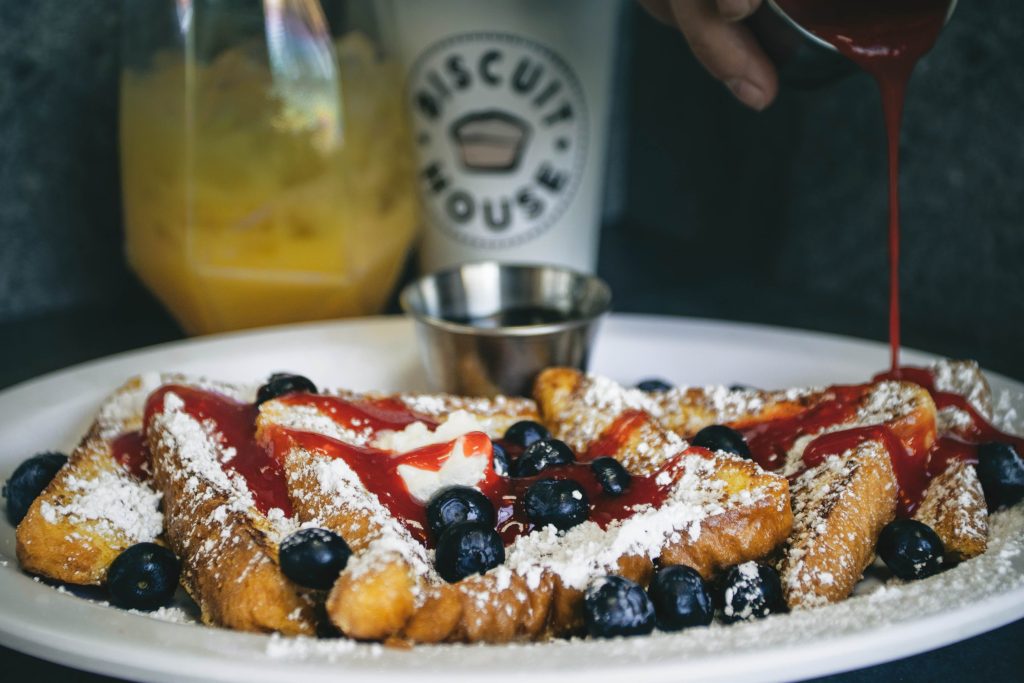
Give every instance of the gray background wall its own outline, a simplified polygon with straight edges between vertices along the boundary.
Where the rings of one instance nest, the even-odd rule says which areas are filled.
[[[885,166],[882,123],[875,86],[861,74],[814,93],[784,90],[774,107],[759,115],[743,110],[695,64],[678,36],[630,7],[625,18],[622,63],[600,271],[612,283],[620,310],[691,314],[783,324],[883,339],[886,335]],[[82,358],[110,343],[95,341],[103,326],[117,328],[122,347],[174,337],[180,333],[126,270],[121,255],[117,128],[119,1],[84,2],[0,0],[0,346],[29,338],[41,357],[56,336],[76,344]],[[1024,271],[1020,266],[1024,251],[1024,5],[1014,0],[962,1],[952,23],[913,79],[903,140],[905,342],[948,354],[974,356],[989,366],[1024,378]],[[24,373],[47,369],[43,360],[22,365]]]

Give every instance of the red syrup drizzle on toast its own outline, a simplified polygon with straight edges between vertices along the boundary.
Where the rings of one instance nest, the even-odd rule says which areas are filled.
[[[822,398],[793,415],[737,425],[749,444],[753,460],[767,471],[778,470],[785,463],[785,455],[802,436],[817,435],[803,451],[803,471],[819,464],[829,455],[842,453],[870,440],[880,443],[890,455],[899,487],[899,515],[912,515],[931,477],[941,473],[952,458],[976,463],[977,444],[993,441],[1011,443],[1024,453],[1024,439],[995,430],[960,394],[936,391],[933,373],[922,368],[904,368],[877,376],[874,381],[894,380],[913,381],[929,391],[939,408],[955,406],[970,416],[970,423],[956,434],[929,443],[912,429],[902,429],[899,434],[885,424],[821,432],[852,421],[873,385],[834,386],[827,389]],[[212,391],[171,385],[154,392],[147,401],[146,422],[163,409],[163,397],[171,391],[182,399],[186,413],[211,426],[224,448],[234,449],[235,455],[221,465],[243,476],[261,513],[276,507],[291,515],[282,461],[289,450],[298,448],[344,460],[364,485],[422,544],[433,545],[427,527],[425,505],[412,496],[397,469],[403,464],[430,470],[439,469],[451,454],[455,440],[398,454],[366,446],[356,446],[327,436],[271,424],[259,441],[256,436],[257,405],[242,403]],[[584,489],[590,504],[590,519],[601,526],[630,517],[645,506],[662,506],[675,483],[674,466],[682,454],[712,457],[705,449],[692,447],[670,458],[658,471],[646,476],[634,474],[627,492],[615,497],[604,492],[588,464],[596,458],[621,452],[635,431],[653,419],[643,411],[630,410],[623,412],[573,464],[547,469],[538,476],[521,478],[499,477],[494,471],[490,438],[476,431],[462,437],[465,456],[484,455],[488,462],[478,486],[493,504],[497,513],[497,528],[506,544],[532,530],[522,500],[530,485],[543,478],[574,480]],[[299,393],[279,399],[290,406],[312,406],[344,428],[374,432],[402,429],[416,421],[436,429],[437,421],[414,412],[395,398],[351,401],[336,397]],[[131,471],[144,473],[145,450],[140,432],[124,434],[115,441],[114,457]],[[520,446],[499,440],[512,459],[522,454]]]
[[[801,437],[819,434],[806,446],[802,458],[804,467],[791,478],[821,463],[827,456],[843,453],[867,441],[879,442],[890,456],[899,488],[898,516],[909,517],[916,510],[931,479],[945,471],[951,461],[960,460],[973,464],[977,462],[977,446],[990,442],[1008,443],[1024,454],[1024,438],[1004,433],[993,426],[960,394],[936,390],[934,373],[926,368],[901,367],[875,376],[872,381],[905,381],[917,384],[929,392],[939,410],[953,406],[969,416],[969,421],[952,435],[947,434],[929,443],[914,425],[908,425],[898,434],[885,424],[836,430],[822,434],[822,430],[851,422],[872,385],[829,387],[825,398],[797,414],[778,419],[736,425],[747,440],[754,460],[766,470],[777,470],[785,464],[785,455]]]
[[[875,425],[824,432],[830,428],[849,423],[854,420],[860,407],[871,391],[873,385],[829,386],[823,398],[799,413],[776,419],[742,425],[740,429],[748,443],[753,459],[763,468],[770,471],[780,469],[785,463],[787,454],[801,437],[817,435],[805,448],[802,456],[803,467],[790,478],[794,479],[808,469],[818,466],[830,455],[839,455],[869,441],[880,443],[889,455],[898,485],[898,512],[904,516],[910,516],[919,504],[927,483],[927,453],[921,438],[911,431],[899,436],[887,425]]]
[[[120,435],[111,442],[111,454],[114,460],[123,466],[132,476],[141,481],[148,481],[152,475],[149,459],[149,453],[142,430],[133,430]]]
[[[234,453],[229,457],[222,458],[220,464],[223,469],[233,471],[242,477],[252,494],[255,507],[263,514],[274,508],[282,509],[286,516],[291,516],[292,510],[282,467],[256,439],[256,418],[260,409],[254,404],[240,402],[217,392],[179,385],[165,385],[151,394],[147,400],[144,424],[148,426],[155,415],[163,412],[165,395],[172,393],[182,400],[184,412],[208,427],[211,435],[218,439],[223,453]]]
[[[234,449],[236,455],[220,464],[242,476],[252,493],[257,509],[264,513],[278,507],[289,517],[292,513],[281,459],[294,447],[344,460],[362,482],[417,540],[429,545],[433,542],[427,531],[425,505],[412,497],[398,471],[400,464],[427,469],[438,469],[451,453],[455,441],[431,445],[399,455],[367,446],[356,446],[323,435],[269,424],[263,437],[257,440],[256,427],[257,407],[207,390],[171,385],[154,392],[147,401],[147,425],[153,414],[162,411],[165,394],[173,393],[183,400],[185,413],[209,425],[224,449]],[[655,482],[657,475],[633,476],[630,488],[619,497],[606,494],[585,462],[550,469],[535,477],[510,479],[494,474],[490,438],[478,432],[463,436],[467,455],[485,453],[488,461],[484,477],[478,486],[496,507],[499,532],[506,543],[532,530],[522,502],[529,485],[542,478],[570,479],[581,484],[591,504],[591,519],[603,527],[614,521],[632,516],[638,506],[662,504],[672,484],[670,478],[660,485]],[[346,429],[379,431],[402,428],[420,420],[435,428],[436,422],[413,412],[398,400],[386,399],[352,402],[337,397],[294,393],[280,400],[292,406],[311,405]]]
[[[901,367],[896,370],[883,373],[875,377],[876,381],[888,379],[895,379],[912,382],[927,390],[932,397],[938,410],[954,407],[970,418],[965,425],[954,428],[955,433],[938,439],[929,454],[928,469],[930,476],[935,476],[945,471],[951,461],[960,460],[973,464],[977,464],[977,452],[980,445],[993,442],[1005,443],[1014,446],[1018,453],[1024,454],[1024,438],[1006,433],[994,427],[970,402],[967,398],[957,393],[937,390],[935,374],[929,368],[911,367]]]
[[[590,519],[604,528],[613,521],[631,517],[639,506],[658,506],[664,501],[672,484],[670,479],[657,484],[657,475],[633,476],[630,487],[622,495],[612,496],[604,492],[587,463],[581,462],[551,468],[534,477],[510,478],[497,475],[494,471],[490,438],[480,432],[472,432],[462,437],[464,453],[469,456],[484,454],[488,460],[483,479],[475,486],[493,503],[496,512],[497,530],[506,544],[532,530],[523,502],[526,491],[534,482],[545,478],[576,481],[583,488],[590,504]],[[430,547],[436,539],[430,538],[426,517],[426,506],[411,495],[399,471],[399,466],[406,465],[435,470],[441,467],[455,446],[455,440],[431,445],[402,454],[396,454],[366,446],[359,447],[322,435],[272,425],[268,430],[272,450],[280,457],[295,447],[334,458],[340,458],[355,472],[361,482],[418,541]],[[517,457],[522,451],[513,444],[501,442],[510,456]]]

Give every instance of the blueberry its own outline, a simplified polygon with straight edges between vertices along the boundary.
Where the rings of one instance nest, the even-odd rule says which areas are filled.
[[[989,509],[993,511],[1001,507],[1014,505],[1024,497],[1024,463],[1020,455],[1012,445],[1001,443],[988,443],[978,447],[978,463],[976,467]]]
[[[6,500],[7,515],[11,524],[17,526],[25,516],[31,504],[46,487],[69,458],[65,454],[54,452],[43,452],[35,455],[20,464],[3,486],[2,492]]]
[[[528,420],[524,420],[515,423],[508,428],[504,435],[504,439],[509,442],[526,448],[535,442],[551,438],[550,432],[542,425],[534,421]]]
[[[259,388],[256,401],[257,405],[290,393],[301,392],[317,394],[317,388],[313,382],[304,376],[286,373],[274,373],[269,377],[268,382]]]
[[[589,502],[586,494],[579,483],[569,480],[542,479],[532,484],[527,490],[524,497],[524,503],[528,519],[538,528],[544,527],[550,524],[561,530],[566,530],[586,521],[589,515]]]
[[[116,557],[108,569],[106,584],[111,603],[121,608],[150,611],[165,605],[170,601],[176,590],[180,573],[180,564],[177,558],[169,549],[154,543],[144,542],[129,547]]]
[[[675,631],[694,626],[705,626],[711,623],[714,615],[714,606],[707,586],[699,573],[689,566],[679,565],[660,568],[654,576],[648,590],[651,599],[655,609],[659,628],[666,631]]]
[[[453,486],[439,490],[431,497],[427,504],[426,510],[427,522],[436,539],[449,526],[463,522],[476,522],[483,526],[495,527],[495,512],[493,506],[486,496],[478,490],[467,486]]]
[[[472,522],[461,522],[448,527],[443,531],[438,540],[435,552],[435,565],[438,573],[446,582],[453,583],[473,574],[482,573],[505,562],[505,552],[503,543],[497,532],[491,527]]]
[[[656,393],[666,392],[672,389],[673,385],[659,378],[648,378],[637,383],[636,387],[642,391]]]
[[[506,449],[498,441],[492,441],[493,465],[494,471],[500,476],[508,476],[510,472],[510,458]]]
[[[597,581],[589,587],[585,593],[584,606],[584,620],[587,631],[591,636],[605,638],[649,634],[655,627],[655,609],[646,592],[636,583],[619,576],[607,576]]]
[[[770,614],[785,611],[785,605],[779,575],[772,567],[751,561],[731,567],[725,574],[722,585],[723,620],[728,623],[755,618],[762,618]]]
[[[905,580],[919,579],[938,573],[943,567],[944,546],[940,538],[928,525],[912,519],[897,519],[883,528],[875,550],[895,576]]]
[[[631,476],[619,461],[612,457],[605,456],[597,458],[591,462],[590,467],[605,493],[614,496],[621,495],[630,486]]]
[[[690,441],[690,445],[702,447],[712,451],[723,451],[735,454],[750,459],[751,455],[749,448],[743,436],[735,430],[724,425],[711,425],[700,430]]]
[[[554,439],[545,439],[534,443],[527,447],[516,461],[512,467],[512,474],[516,477],[524,477],[535,476],[547,468],[569,464],[575,461],[575,455],[570,447],[562,441]]]
[[[317,589],[328,589],[334,584],[338,576],[345,567],[351,555],[351,549],[341,536],[329,530],[320,528],[305,528],[293,533],[283,540],[279,547],[279,562],[282,572],[295,583],[305,587]]]

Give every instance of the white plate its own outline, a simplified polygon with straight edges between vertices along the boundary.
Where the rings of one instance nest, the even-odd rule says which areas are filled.
[[[998,627],[1024,615],[1024,512],[997,515],[994,547],[985,555],[941,575],[896,589],[888,588],[820,610],[772,617],[760,622],[616,641],[580,641],[497,647],[439,646],[402,651],[338,641],[290,641],[187,624],[176,624],[95,604],[33,581],[17,569],[12,528],[3,519],[0,532],[0,644],[80,668],[145,681],[221,680],[246,682],[291,680],[398,681],[519,681],[524,674],[539,682],[647,680],[768,681],[801,678],[871,665],[941,646]],[[173,370],[247,382],[280,368],[301,372],[323,385],[368,389],[423,389],[410,323],[401,319],[379,319],[308,325],[175,343],[125,354],[62,371],[0,393],[0,477],[5,479],[19,462],[37,450],[71,447],[88,423],[102,397],[129,375],[152,370]],[[614,316],[603,327],[592,369],[627,383],[652,375],[687,384],[742,382],[767,387],[863,381],[886,363],[883,345],[829,336],[746,325],[654,317]],[[1022,384],[990,375],[996,390],[1024,391]],[[927,362],[926,354],[906,353],[908,363]]]

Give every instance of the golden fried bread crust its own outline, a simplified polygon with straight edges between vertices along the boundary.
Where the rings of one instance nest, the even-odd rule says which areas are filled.
[[[326,606],[331,621],[346,635],[353,638],[367,640],[384,640],[399,635],[416,610],[418,583],[417,578],[410,567],[400,559],[395,557],[394,561],[380,563],[360,572],[347,571],[342,573],[329,595]]]
[[[984,417],[990,420],[993,414],[992,395],[991,389],[977,361],[944,359],[936,362],[929,368],[934,376],[935,390],[955,393],[965,397],[972,406]]]
[[[914,518],[932,527],[944,542],[946,561],[954,563],[972,558],[984,552],[987,546],[988,526],[988,512],[982,489],[974,466],[960,461],[950,461],[944,471],[935,476],[929,484]],[[965,397],[970,405],[986,420],[992,420],[992,397],[991,390],[977,363],[972,361],[941,360],[931,366],[936,391],[952,392]],[[965,431],[972,420],[957,407],[947,407],[939,411],[937,418],[939,436],[971,441],[972,435]]]
[[[973,465],[954,459],[943,472],[932,479],[913,518],[930,526],[943,541],[947,561],[955,563],[980,555],[987,548],[988,524],[988,514],[983,491]]]
[[[397,639],[419,643],[460,642],[493,644],[579,635],[583,629],[583,590],[564,586],[555,575],[546,572],[534,581],[514,573],[499,571],[468,577],[455,584],[417,579],[404,562],[396,560],[356,572],[344,572],[332,590],[327,603],[327,610],[334,624],[350,637],[372,640]],[[653,569],[652,561],[627,555],[619,560],[614,572],[644,585],[649,582]],[[380,599],[388,600],[386,609],[381,609]]]
[[[500,642],[538,638],[546,633],[548,611],[555,591],[551,579],[546,577],[530,588],[524,579],[504,573],[470,577],[454,585],[445,583],[433,573],[426,550],[362,486],[342,461],[295,448],[285,455],[285,472],[295,515],[299,521],[334,530],[346,539],[355,555],[330,592],[325,606],[332,623],[349,637],[366,640],[400,639],[415,642]],[[274,411],[272,405],[261,417],[261,433]]]
[[[794,530],[786,544],[779,570],[787,603],[792,608],[810,607],[846,599],[873,558],[876,541],[883,527],[894,518],[898,495],[898,488],[888,452],[878,441],[867,441],[846,453],[830,456],[820,465],[799,476],[792,486]]]
[[[630,410],[636,411],[638,420],[626,434],[626,442],[618,445],[615,456],[630,472],[647,474],[657,469],[663,460],[662,454],[670,452],[676,442],[650,416],[643,414],[643,405],[613,400],[618,389],[617,385],[604,387],[608,394],[608,405],[593,407],[586,405],[586,395],[594,379],[572,368],[550,368],[541,372],[535,381],[534,394],[542,420],[554,436],[564,441],[579,453],[586,453],[592,444],[614,424],[617,418]]]
[[[824,462],[797,476],[791,488],[794,519],[793,531],[785,546],[780,572],[787,601],[791,608],[802,608],[846,599],[874,557],[874,549],[881,530],[895,516],[899,491],[889,452],[882,441],[868,440],[844,453],[826,454]],[[887,382],[875,385],[862,400],[853,424],[843,426],[885,425],[903,445],[917,452],[928,452],[936,439],[936,408],[928,392],[916,385],[905,382]]]
[[[426,576],[431,572],[426,551],[362,484],[344,461],[298,448],[292,448],[283,454],[286,479],[294,513],[299,522],[333,530],[344,538],[355,554],[329,594],[326,604],[327,613],[333,624],[349,637],[365,640],[384,640],[403,636],[405,626],[425,603],[421,598]],[[273,416],[281,420],[285,414],[276,414],[274,402],[269,402],[267,409],[261,414],[259,432],[263,439]],[[451,605],[425,604],[441,616],[452,615]],[[461,619],[461,612],[453,618]]]
[[[397,560],[360,572],[345,572],[332,590],[327,605],[328,613],[335,624],[346,634],[357,638],[379,640],[394,638],[421,643],[456,642],[480,642],[497,643],[538,639],[546,634],[555,587],[547,576],[535,586],[529,586],[523,576],[507,575],[499,583],[495,573],[469,577],[456,584],[417,580],[405,563]],[[388,596],[392,606],[382,614],[378,604],[363,596]]]
[[[698,424],[702,427],[716,419],[706,400],[697,395],[703,390],[682,390],[668,403],[647,404],[633,401],[637,393],[569,368],[552,368],[542,372],[536,380],[535,395],[543,418],[555,436],[564,439],[580,452],[585,452],[604,437],[623,413],[631,411],[630,429],[615,445],[614,452],[601,452],[619,459],[633,472],[650,473],[669,456],[686,448],[676,434],[663,426],[663,419],[676,426]],[[737,506],[703,520],[698,537],[669,544],[662,550],[661,561],[667,564],[688,564],[708,578],[723,568],[769,555],[786,537],[792,525],[788,483],[784,478],[765,472],[753,462],[722,454],[709,458],[715,465],[707,475],[723,483],[725,492],[731,496],[757,491],[766,494],[759,497],[751,496],[750,504]],[[591,391],[603,393],[604,411],[587,405]],[[663,396],[645,395],[644,400],[663,401]],[[652,417],[644,408],[655,411],[659,418]]]
[[[277,564],[277,548],[271,521],[252,507],[246,508],[223,474],[218,481],[210,474],[221,471],[215,437],[208,435],[197,421],[174,404],[174,393],[165,396],[163,411],[156,414],[145,427],[157,486],[163,494],[167,542],[182,561],[181,583],[200,607],[203,622],[245,631],[276,632],[288,635],[314,634],[313,602],[284,576]]]
[[[702,520],[699,536],[682,540],[665,546],[660,559],[663,564],[683,564],[693,567],[707,580],[732,565],[769,556],[789,534],[793,524],[789,483],[783,478],[765,473],[755,464],[749,461],[719,455],[711,458],[715,463],[711,477],[724,483],[724,494],[741,497],[747,492],[764,492],[759,496],[751,496],[749,503],[736,506]]]
[[[752,389],[730,390],[723,387],[677,388],[663,392],[646,392],[622,387],[608,379],[586,375],[575,369],[557,367],[543,370],[536,379],[534,393],[542,417],[555,436],[565,441],[579,452],[585,452],[627,413],[644,413],[646,417],[641,424],[633,425],[615,456],[632,472],[647,473],[656,469],[680,442],[676,437],[688,438],[704,427],[717,423],[741,424],[750,421],[760,422],[789,416],[801,412],[826,396],[825,392],[768,392]]]
[[[105,401],[88,433],[70,455],[69,460],[32,504],[16,531],[16,553],[23,570],[62,582],[87,585],[102,585],[111,562],[125,549],[138,542],[155,540],[162,530],[162,518],[158,508],[161,497],[148,484],[134,478],[111,455],[112,441],[122,433],[140,428],[142,419],[142,404],[149,389],[140,378],[133,378],[117,390]]]

